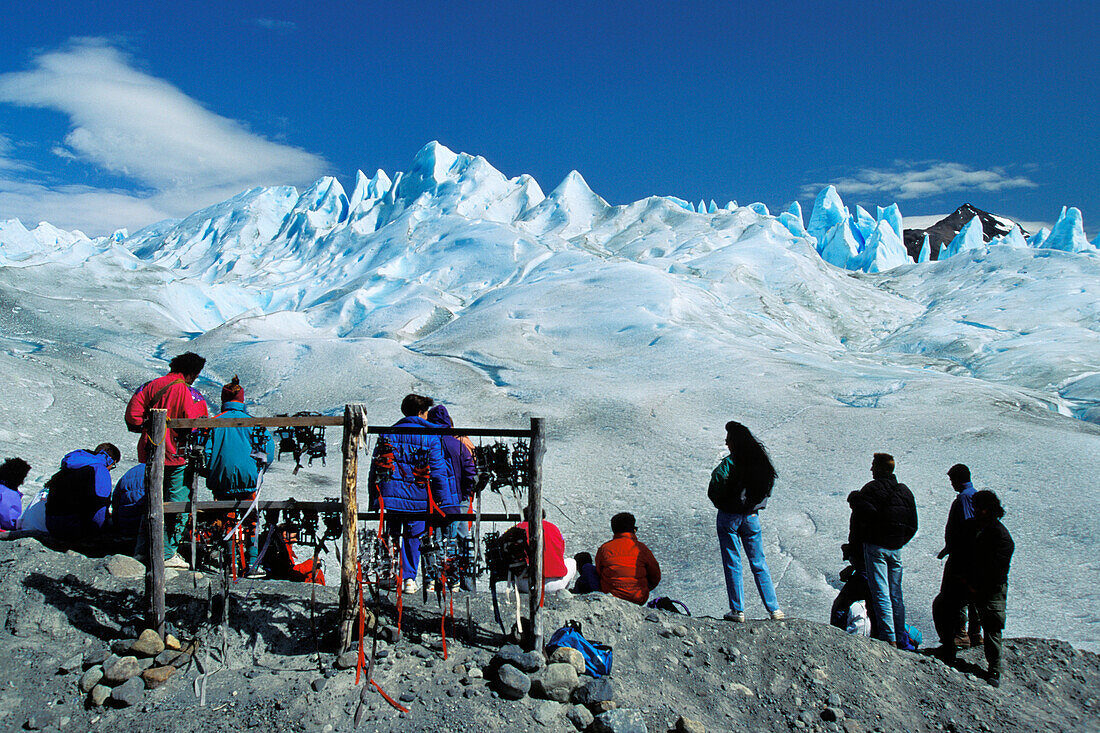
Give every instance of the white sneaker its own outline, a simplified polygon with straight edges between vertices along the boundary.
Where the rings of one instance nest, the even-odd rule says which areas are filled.
[[[785,614],[782,610],[778,609],[770,613],[770,618],[774,620],[783,620],[786,618]]]
[[[436,588],[436,583],[433,579],[426,582],[426,589],[428,593],[434,593]]]
[[[404,580],[403,593],[410,594],[415,594],[419,589],[419,587],[415,580],[411,579]]]
[[[745,614],[742,612],[736,612],[730,611],[725,614],[723,618],[728,621],[740,623],[744,623],[746,620]]]
[[[189,565],[185,559],[177,552],[172,556],[164,561],[164,565],[166,568],[181,569],[189,569]]]

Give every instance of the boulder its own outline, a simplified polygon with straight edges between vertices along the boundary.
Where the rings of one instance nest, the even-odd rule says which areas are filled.
[[[103,670],[101,666],[94,666],[87,670],[81,678],[78,684],[80,690],[85,693],[89,693],[94,687],[100,683],[104,675]]]
[[[339,655],[335,662],[335,667],[342,670],[356,668],[358,661],[358,650],[349,650]]]
[[[584,731],[594,722],[594,716],[584,705],[574,705],[566,714],[567,719],[571,722],[578,731]]]
[[[100,684],[93,687],[89,694],[89,701],[92,706],[97,707],[101,707],[111,695],[112,688]]]
[[[102,666],[110,655],[111,653],[105,649],[85,653],[83,660],[83,666],[86,669],[96,666]]]
[[[126,578],[139,578],[144,576],[146,569],[143,564],[131,557],[123,555],[114,555],[109,558],[106,563],[106,569],[109,574],[115,577]]]
[[[164,641],[166,649],[176,651],[182,651],[183,647],[179,639],[171,634],[167,634]]]
[[[706,729],[702,722],[682,716],[680,716],[677,721],[674,728],[675,733],[705,733]]]
[[[614,686],[611,680],[606,678],[595,679],[588,682],[576,689],[573,695],[573,702],[584,705],[591,705],[602,702],[614,700],[615,692]]]
[[[161,666],[151,668],[144,671],[141,675],[146,689],[156,689],[164,684],[177,672],[177,668],[172,666]]]
[[[597,733],[648,733],[647,727],[640,711],[629,709],[616,709],[596,715],[591,729]]]
[[[58,670],[62,674],[67,674],[81,669],[83,664],[83,655],[79,653],[72,656],[60,664]]]
[[[545,657],[540,652],[524,652],[518,645],[510,644],[501,648],[493,658],[493,666],[509,664],[526,673],[532,673],[542,669],[545,664]]]
[[[557,647],[548,659],[552,663],[557,663],[562,662],[567,663],[574,667],[578,675],[584,674],[586,667],[584,657],[582,653],[576,649],[569,647]]]
[[[125,656],[120,658],[109,666],[104,665],[104,674],[103,681],[112,686],[124,683],[140,674],[141,670],[137,659],[133,656]]]
[[[135,677],[116,687],[111,693],[110,698],[113,703],[120,707],[128,707],[136,704],[141,701],[145,688],[145,683],[141,678]]]
[[[557,720],[561,710],[561,705],[552,701],[544,701],[535,705],[532,715],[535,721],[544,726],[550,726]]]
[[[513,700],[522,699],[531,689],[531,680],[527,675],[511,664],[503,664],[497,672],[497,681],[496,688],[502,697]]]
[[[139,657],[154,657],[165,650],[165,644],[158,634],[154,630],[146,629],[141,632],[138,638],[130,647],[130,653]]]
[[[575,669],[571,664],[559,662],[549,664],[545,669],[537,673],[531,680],[531,695],[537,697],[564,703],[569,702],[573,690],[581,685]]]

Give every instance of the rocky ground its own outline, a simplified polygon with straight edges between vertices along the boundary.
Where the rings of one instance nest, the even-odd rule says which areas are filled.
[[[849,636],[825,624],[798,619],[733,624],[710,618],[691,618],[640,608],[607,596],[556,594],[546,599],[546,633],[573,619],[581,622],[586,637],[614,645],[614,675],[599,683],[574,675],[568,659],[545,667],[545,659],[506,649],[487,593],[457,593],[444,659],[437,599],[406,598],[400,640],[379,643],[375,681],[408,712],[400,712],[368,684],[355,685],[355,669],[338,669],[354,660],[334,654],[337,588],[317,588],[311,620],[310,586],[250,579],[232,586],[228,624],[221,624],[220,578],[187,572],[170,574],[167,602],[170,629],[183,652],[133,646],[142,630],[142,568],[125,556],[92,557],[51,549],[31,538],[0,542],[0,730],[206,731],[255,728],[282,731],[481,731],[488,730],[611,731],[840,730],[849,731],[1100,731],[1100,656],[1052,640],[1020,638],[1007,641],[1002,688],[992,689],[974,673],[984,662],[979,649],[963,652],[964,669],[952,669],[930,657],[898,651],[869,639]],[[382,606],[381,633],[391,633],[395,610],[388,599]],[[532,681],[531,693],[512,701]]]

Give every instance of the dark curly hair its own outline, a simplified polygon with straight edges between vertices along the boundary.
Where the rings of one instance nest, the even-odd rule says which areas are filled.
[[[973,497],[972,502],[975,513],[978,514],[988,511],[993,518],[1000,519],[1004,517],[1005,513],[1004,509],[997,495],[992,490],[983,490],[977,492]]]

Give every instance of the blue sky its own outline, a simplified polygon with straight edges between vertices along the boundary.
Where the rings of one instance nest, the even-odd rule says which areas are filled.
[[[1100,15],[1097,3],[783,3],[780,8],[733,3],[517,2],[142,3],[97,1],[22,4],[5,12],[0,45],[0,219],[45,220],[94,235],[183,215],[254,185],[306,185],[322,174],[335,175],[350,189],[356,170],[404,170],[422,145],[435,138],[453,150],[481,154],[508,176],[530,173],[547,192],[574,168],[610,203],[624,203],[654,194],[779,207],[796,198],[808,208],[821,185],[835,182],[848,205],[898,203],[906,217],[946,213],[965,202],[1027,222],[1053,222],[1064,204],[1081,208],[1090,237],[1100,226],[1100,153],[1095,126],[1100,70],[1096,46]]]

